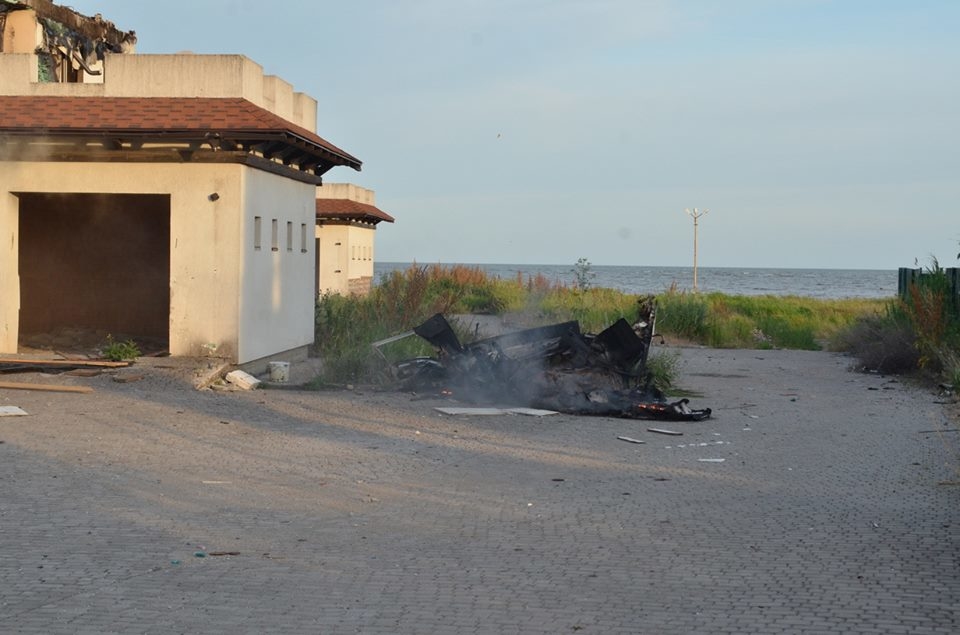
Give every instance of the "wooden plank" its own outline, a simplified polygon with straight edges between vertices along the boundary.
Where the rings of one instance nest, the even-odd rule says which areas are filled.
[[[0,364],[28,365],[49,366],[83,366],[113,368],[129,367],[132,363],[120,361],[119,362],[103,360],[78,360],[56,359],[21,358],[15,357],[12,358],[0,357]]]
[[[92,388],[84,386],[71,386],[48,384],[22,383],[18,382],[0,382],[0,389],[58,392],[79,393],[89,393],[94,392]]]

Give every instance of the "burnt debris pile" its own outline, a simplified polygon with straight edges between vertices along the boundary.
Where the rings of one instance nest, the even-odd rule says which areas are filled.
[[[438,313],[412,331],[437,348],[437,357],[411,359],[400,363],[395,368],[402,389],[448,395],[464,402],[531,407],[581,415],[611,416],[624,418],[698,421],[710,417],[711,409],[690,409],[687,398],[670,403],[652,384],[647,368],[647,358],[653,334],[654,308],[652,300],[640,301],[640,317],[632,326],[622,317],[597,335],[582,333],[578,321],[573,321],[523,330],[480,340],[463,345],[443,315]]]

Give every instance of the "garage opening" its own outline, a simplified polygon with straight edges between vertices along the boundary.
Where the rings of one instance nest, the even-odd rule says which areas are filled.
[[[20,347],[61,350],[90,348],[102,345],[108,335],[118,341],[135,340],[144,352],[166,350],[169,344],[170,280],[170,195],[108,194],[56,194],[18,193],[19,203]]]

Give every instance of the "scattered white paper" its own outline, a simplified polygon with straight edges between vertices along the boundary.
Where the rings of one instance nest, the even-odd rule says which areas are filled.
[[[701,458],[697,461],[701,462],[720,463],[725,461],[725,458]]]
[[[549,415],[558,414],[557,411],[529,408],[511,408],[507,411],[513,414],[517,414],[540,417]]]
[[[673,436],[682,436],[683,434],[682,432],[664,429],[656,428],[647,428],[647,431],[655,433]]]
[[[459,407],[437,407],[435,410],[444,414],[453,415],[464,415],[487,416],[501,415],[506,414],[504,410],[497,408],[481,408]]]
[[[0,406],[0,417],[7,416],[24,416],[29,414],[20,408],[15,406]]]
[[[484,416],[492,416],[510,414],[515,414],[540,417],[558,413],[556,411],[544,410],[529,408],[510,408],[506,409],[498,408],[472,407],[436,407],[435,410],[444,414],[451,415]]]

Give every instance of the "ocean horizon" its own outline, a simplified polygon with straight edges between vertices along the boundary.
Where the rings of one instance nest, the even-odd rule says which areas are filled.
[[[851,269],[743,268],[733,267],[698,267],[698,290],[703,293],[718,292],[733,295],[756,295],[797,296],[827,299],[854,298],[891,298],[897,295],[898,270]],[[590,286],[609,288],[632,294],[657,294],[673,287],[682,290],[693,290],[693,267],[590,265],[588,271]],[[542,276],[552,282],[573,285],[577,278],[574,265],[440,263],[444,266],[461,265],[480,268],[489,276],[510,279]],[[414,262],[375,262],[374,283],[378,283],[384,274],[409,268]],[[421,266],[428,266],[432,263],[415,263]]]

